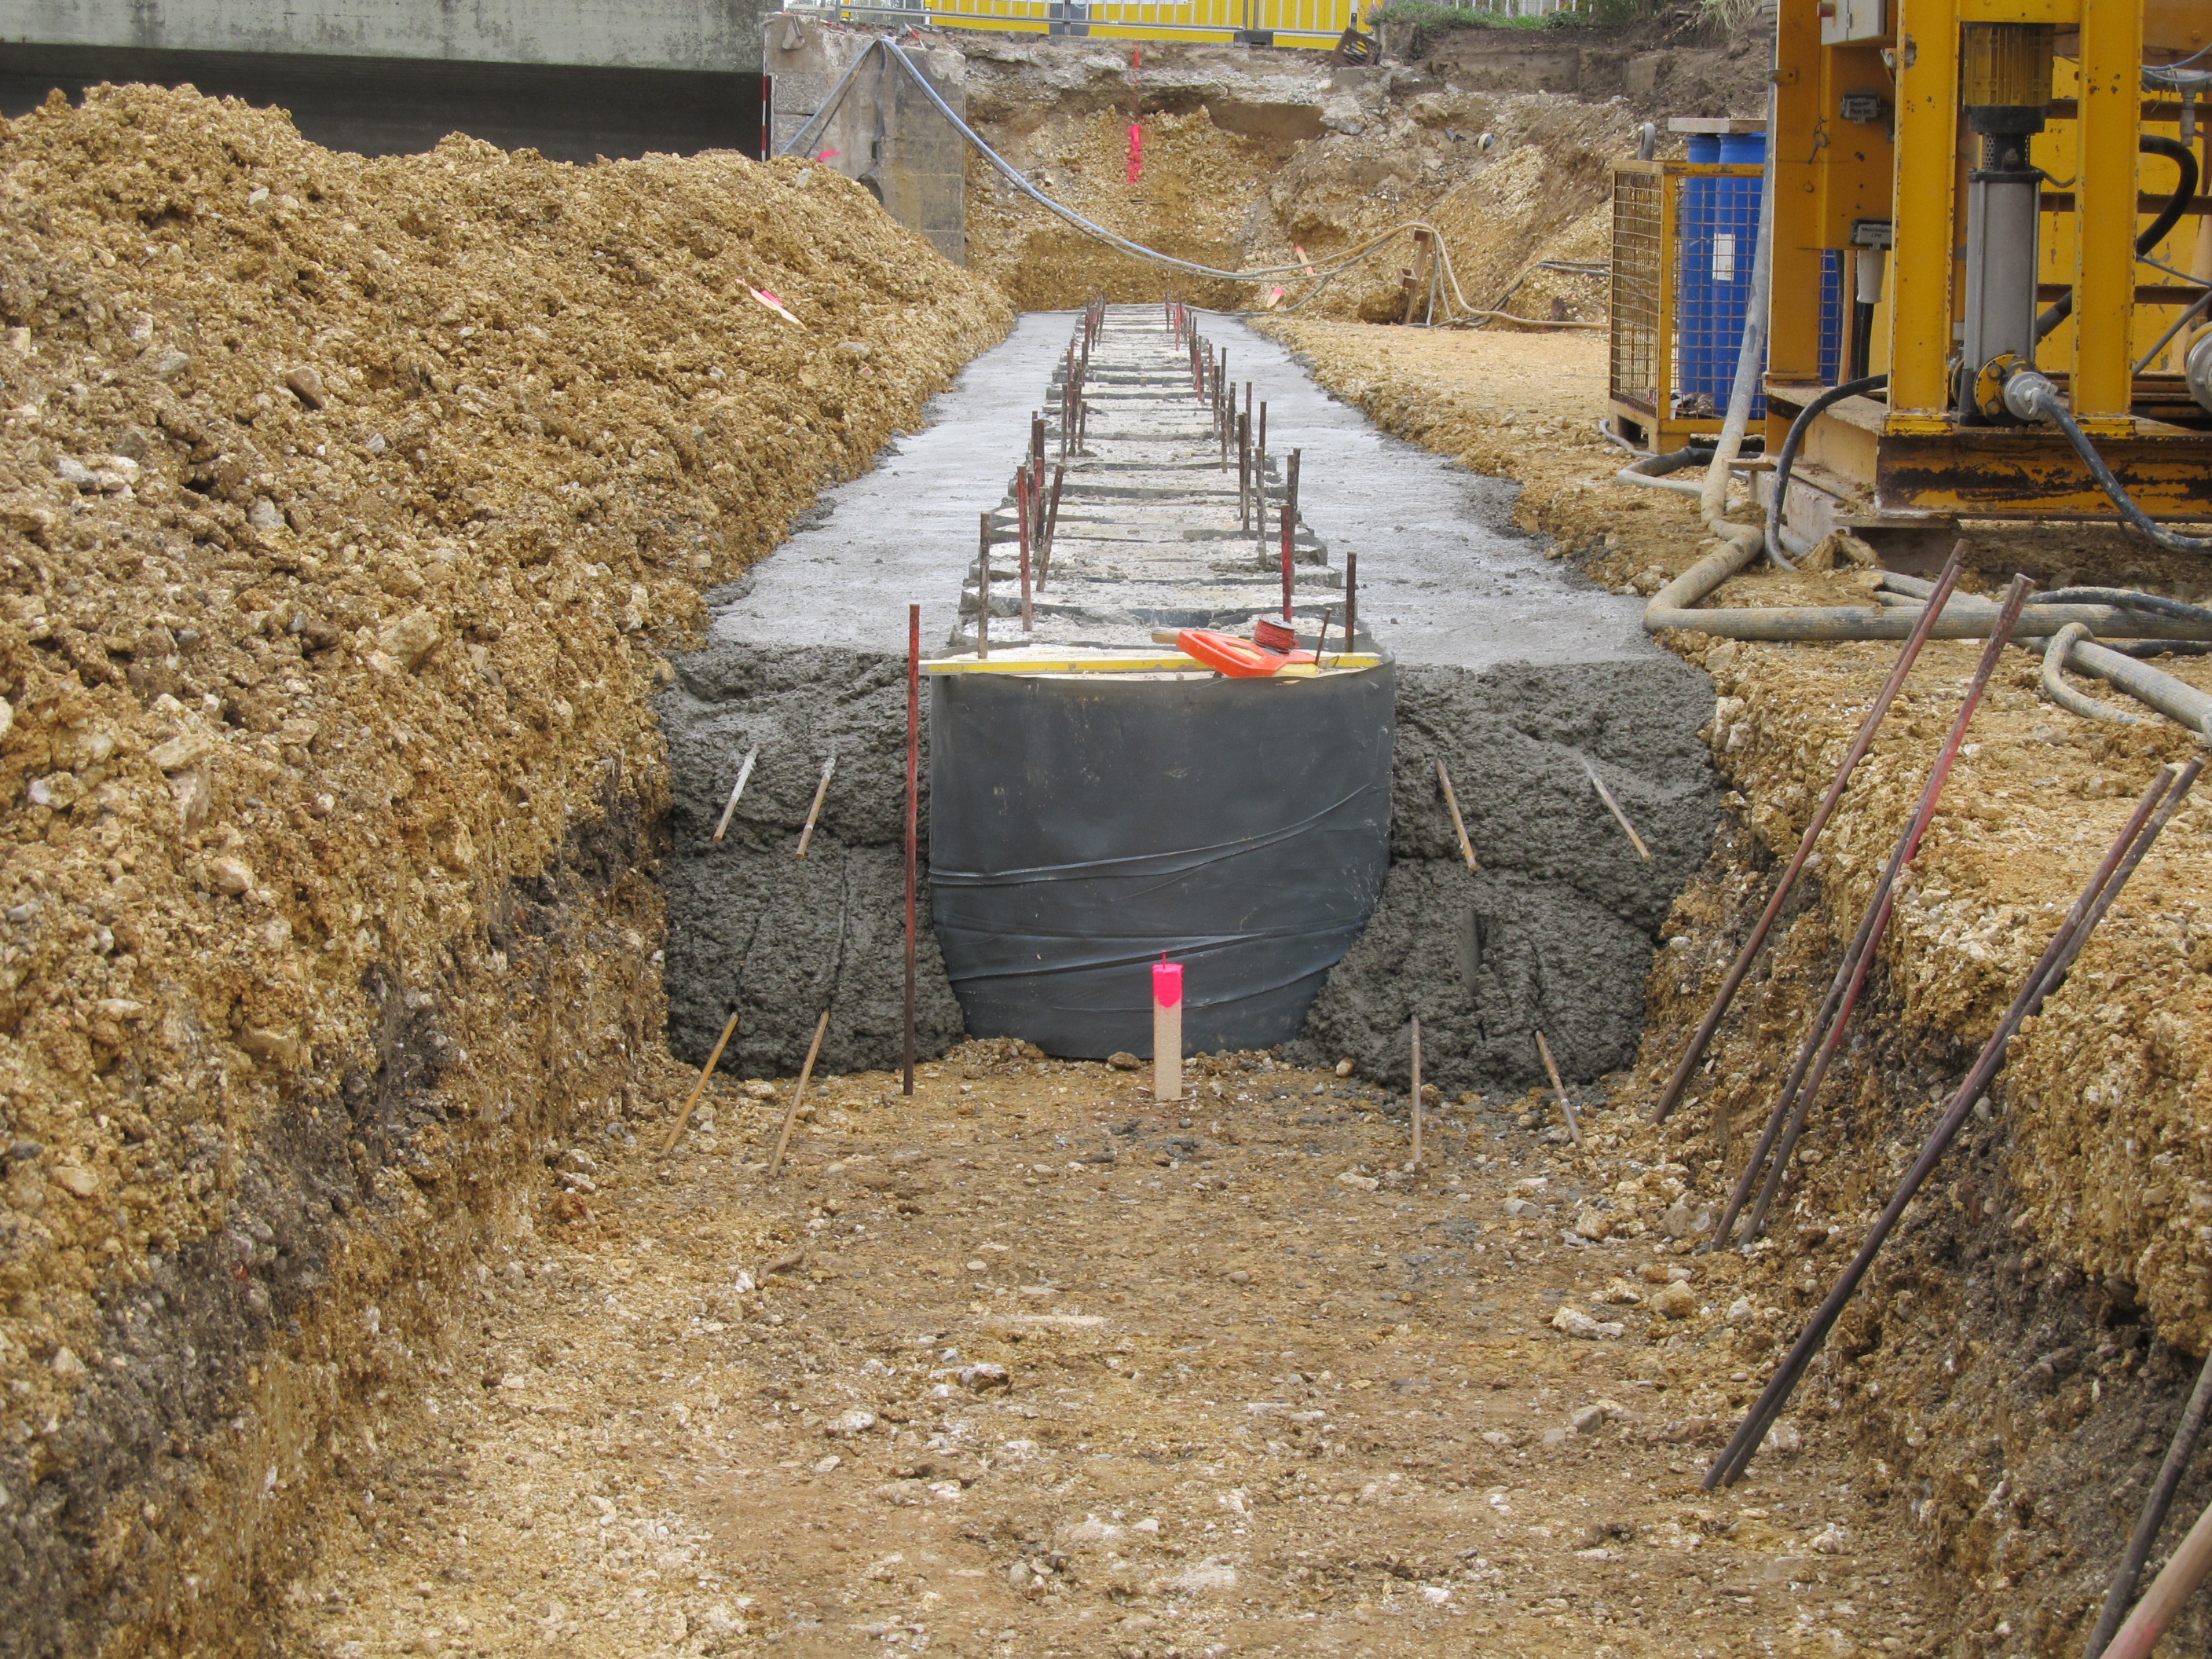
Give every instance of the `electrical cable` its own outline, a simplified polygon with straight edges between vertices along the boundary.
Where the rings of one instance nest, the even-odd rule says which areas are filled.
[[[2152,133],[2139,137],[2138,152],[2165,156],[2176,163],[2180,175],[2175,191],[2152,222],[2135,238],[2135,252],[2140,259],[2163,240],[2189,209],[2199,182],[2199,165],[2193,149],[2176,140]],[[2036,339],[2044,339],[2072,314],[2075,291],[2070,289],[2045,311],[2036,321]]]
[[[1786,568],[1789,561],[1778,551],[1784,536],[1783,521],[1791,471],[1804,434],[1815,417],[1850,397],[1863,395],[1887,386],[1889,375],[1885,372],[1843,383],[1825,392],[1808,403],[1791,423],[1776,462],[1774,487],[1766,517],[1765,532],[1766,552],[1773,562]]]

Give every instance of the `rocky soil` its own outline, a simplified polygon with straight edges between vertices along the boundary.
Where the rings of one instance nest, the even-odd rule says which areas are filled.
[[[1320,52],[1146,44],[1135,67],[1123,43],[978,37],[956,29],[934,35],[965,57],[969,116],[987,139],[1040,188],[1099,224],[1163,252],[1224,270],[1300,264],[1418,222],[1435,227],[1449,251],[1458,310],[1505,307],[1540,319],[1603,318],[1602,275],[1547,266],[1602,264],[1608,257],[1612,164],[1634,152],[1634,127],[1656,113],[1757,113],[1765,98],[1755,43],[1670,46],[1595,31],[1450,30],[1413,61],[1334,69]],[[1246,286],[1163,272],[1102,246],[1015,191],[978,159],[970,158],[968,257],[1026,308],[1073,307],[1100,292],[1121,301],[1158,298],[1165,283],[1196,304],[1386,321],[1404,314],[1401,274],[1416,263],[1406,235],[1340,278],[1318,287],[1294,275]],[[1141,130],[1142,172],[1128,181],[1132,102]]]
[[[365,161],[306,144],[280,113],[131,87],[0,126],[0,1108],[9,1168],[0,1229],[0,1561],[12,1650],[52,1651],[110,1630],[222,1628],[285,1534],[275,1494],[313,1483],[316,1435],[347,1413],[357,1370],[404,1372],[408,1318],[465,1260],[444,1222],[495,1212],[507,1168],[580,1112],[620,1115],[635,1091],[624,1075],[658,1042],[659,897],[645,882],[667,785],[647,696],[699,614],[698,591],[772,546],[822,480],[860,469],[939,382],[1009,324],[1005,301],[889,222],[860,188],[817,169],[713,156],[573,167],[454,137],[428,155]],[[216,1522],[246,1465],[270,1502]]]

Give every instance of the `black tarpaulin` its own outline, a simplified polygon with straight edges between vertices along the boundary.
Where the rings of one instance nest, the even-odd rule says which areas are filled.
[[[1326,974],[1357,938],[1379,895],[1387,864],[1395,674],[1389,665],[1292,680],[964,672],[932,677],[930,872],[938,939],[971,1035],[1017,1036],[1069,1058],[1151,1051],[1150,963],[1165,955],[1186,964],[1185,1048],[1193,1052],[1270,1046],[1294,1036]]]

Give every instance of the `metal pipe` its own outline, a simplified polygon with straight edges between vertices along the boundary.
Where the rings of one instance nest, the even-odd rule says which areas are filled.
[[[1909,636],[1888,678],[1865,716],[1835,775],[1803,833],[1796,853],[1729,969],[1713,1002],[1677,1064],[1650,1115],[1651,1122],[1662,1122],[1674,1109],[1801,873],[1857,766],[1869,750],[1879,728],[1926,641],[1932,622],[1961,575],[1966,542],[1956,543],[1936,585],[1937,599],[1925,611],[1922,625]]]
[[[1803,1079],[1743,1236],[1746,1244],[1758,1238],[1788,1164],[1854,1011],[1893,908],[1895,883],[1918,849],[1969,727],[2027,596],[2030,579],[2016,574],[2008,590],[2003,613],[1990,638],[1914,812],[1884,869],[1831,992],[1832,1009],[1825,1033],[1810,1029],[1796,1071]],[[1778,1119],[1787,1102],[1787,1091],[1775,1109]],[[1808,1072],[1805,1063],[1818,1042],[1818,1053]],[[1771,1141],[1775,1118],[1770,1118],[1766,1139]],[[1726,1242],[1725,1225],[1716,1242]]]
[[[2147,1659],[2212,1569],[2212,1505],[2208,1505],[2125,1623],[2103,1652],[2103,1659]]]

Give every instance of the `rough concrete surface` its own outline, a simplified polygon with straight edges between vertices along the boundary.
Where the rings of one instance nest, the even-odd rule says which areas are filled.
[[[1352,1057],[1360,1074],[1408,1085],[1411,1018],[1424,1024],[1424,1079],[1449,1092],[1518,1088],[1542,1078],[1534,1032],[1541,1029],[1565,1075],[1581,1081],[1631,1063],[1644,1025],[1645,980],[1657,931],[1674,898],[1704,862],[1717,818],[1717,782],[1698,731],[1711,714],[1706,678],[1676,659],[1552,666],[1509,665],[1479,673],[1440,666],[1400,671],[1391,869],[1373,920],[1317,997],[1295,1053],[1306,1064]],[[1447,766],[1480,872],[1468,869],[1436,775],[1438,758]],[[1601,776],[1653,854],[1644,863],[1590,783],[1590,769]]]
[[[825,1004],[833,1009],[818,1066],[834,1073],[893,1066],[900,1061],[903,961],[904,663],[901,658],[838,647],[761,648],[720,645],[679,660],[678,683],[658,700],[676,784],[665,884],[670,914],[667,969],[672,1049],[691,1064],[703,1064],[734,1004],[742,1016],[721,1065],[740,1077],[796,1073]],[[933,1058],[959,1036],[962,1023],[928,922],[927,881],[918,900],[917,1034],[921,1055]],[[711,840],[744,754],[757,745],[759,756],[724,842]],[[794,856],[825,760],[834,750],[837,762],[805,859]]]

